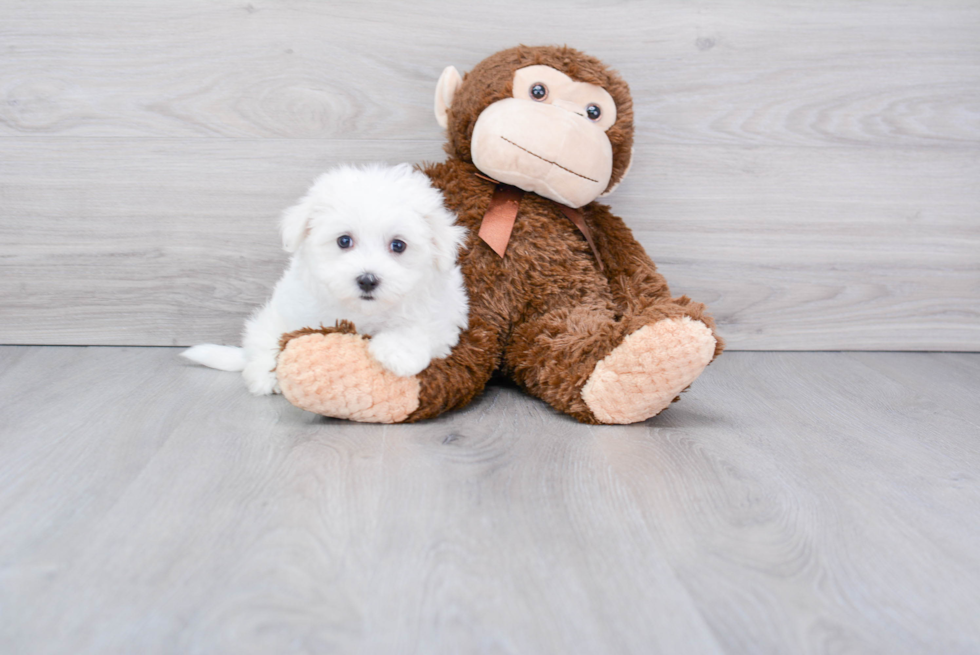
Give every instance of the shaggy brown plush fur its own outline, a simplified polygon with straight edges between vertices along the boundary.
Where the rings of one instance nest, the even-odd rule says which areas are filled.
[[[506,256],[501,258],[475,236],[495,186],[477,176],[473,164],[451,157],[447,162],[426,167],[425,171],[445,195],[448,207],[471,232],[461,263],[471,300],[470,327],[448,359],[434,361],[420,376],[422,384],[420,407],[408,420],[420,420],[469,403],[498,367],[529,392],[583,422],[597,422],[581,398],[581,389],[597,364],[628,334],[664,318],[688,316],[715,329],[703,306],[685,297],[672,299],[666,282],[627,227],[604,204],[592,203],[582,209],[606,267],[601,273],[586,240],[553,202],[531,193],[524,196]],[[719,338],[715,356],[723,349]]]
[[[627,336],[662,319],[688,317],[716,330],[703,305],[686,297],[672,298],[666,281],[621,220],[596,201],[581,208],[605,267],[602,272],[585,238],[553,202],[530,192],[524,195],[504,259],[476,236],[496,185],[478,176],[470,154],[470,141],[477,116],[491,103],[510,96],[514,71],[533,64],[550,65],[578,81],[604,86],[617,103],[617,122],[607,132],[614,149],[613,172],[609,188],[618,183],[628,168],[633,139],[632,102],[626,83],[596,59],[569,48],[521,46],[492,55],[469,72],[454,97],[448,115],[448,161],[423,168],[470,236],[460,260],[471,301],[469,326],[448,358],[434,361],[420,376],[419,407],[406,420],[426,419],[471,402],[496,370],[512,377],[523,389],[582,422],[599,423],[582,398],[582,388],[599,363]],[[724,345],[718,337],[713,356],[720,354]]]

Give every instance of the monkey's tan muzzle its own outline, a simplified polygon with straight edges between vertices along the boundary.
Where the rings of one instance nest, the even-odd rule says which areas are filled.
[[[575,208],[585,205],[598,197],[608,186],[612,171],[612,147],[604,131],[583,115],[563,106],[540,103],[510,98],[496,102],[481,113],[474,127],[472,142],[473,163],[485,174],[497,180]]]

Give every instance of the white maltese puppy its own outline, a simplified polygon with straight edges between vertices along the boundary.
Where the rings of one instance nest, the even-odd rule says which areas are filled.
[[[374,165],[363,168],[341,166],[319,177],[298,204],[284,212],[281,224],[283,247],[293,255],[270,300],[245,322],[241,348],[202,343],[183,352],[184,358],[219,370],[241,371],[250,391],[257,396],[279,392],[275,370],[281,335],[305,327],[333,326],[339,318],[353,322],[360,334],[370,335],[369,352],[382,366],[399,376],[413,376],[427,367],[431,359],[447,356],[467,325],[468,303],[462,275],[455,258],[467,232],[444,207],[442,196],[425,175],[406,164],[393,167]]]

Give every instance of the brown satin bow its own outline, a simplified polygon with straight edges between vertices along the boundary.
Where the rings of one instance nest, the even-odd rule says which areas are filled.
[[[498,183],[481,224],[478,234],[501,258],[504,256],[524,192],[519,188],[501,183]],[[605,269],[581,210],[553,201],[562,212],[581,232],[590,246],[601,271]],[[479,177],[495,182],[495,180],[479,175]]]

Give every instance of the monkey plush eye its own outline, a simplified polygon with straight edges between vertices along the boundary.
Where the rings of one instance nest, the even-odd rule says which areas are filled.
[[[587,114],[589,119],[593,121],[597,121],[601,116],[601,110],[599,106],[595,104],[590,104],[586,109]]]
[[[531,97],[535,100],[540,101],[544,100],[548,94],[548,89],[544,84],[539,82],[532,85],[529,92]]]
[[[353,244],[352,238],[348,235],[341,235],[337,240],[338,245],[341,249],[345,249],[350,248]]]
[[[407,247],[407,244],[400,240],[396,239],[391,241],[389,245],[390,250],[395,253],[400,253],[404,252]]]

